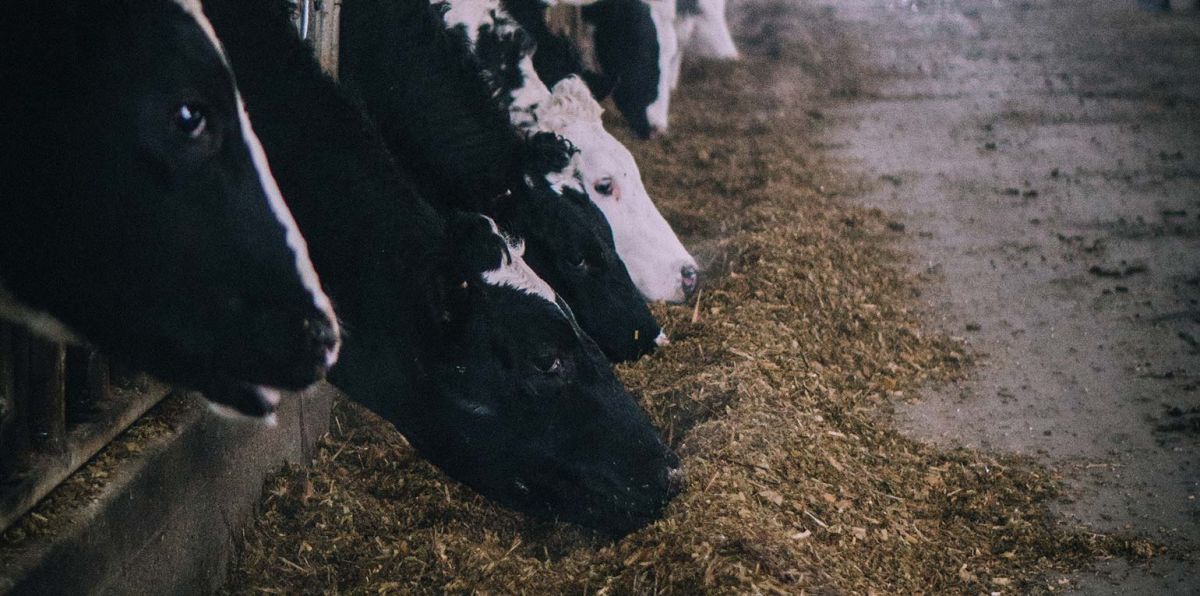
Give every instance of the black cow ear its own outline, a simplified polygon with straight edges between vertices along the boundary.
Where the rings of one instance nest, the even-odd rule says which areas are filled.
[[[570,165],[571,156],[579,151],[567,139],[550,132],[542,131],[529,136],[523,144],[523,161],[525,174],[534,177],[542,177],[548,172],[561,171]]]
[[[618,79],[607,75],[589,70],[585,70],[581,75],[584,81],[589,88],[594,98],[598,101],[602,101],[610,95],[617,85]]]

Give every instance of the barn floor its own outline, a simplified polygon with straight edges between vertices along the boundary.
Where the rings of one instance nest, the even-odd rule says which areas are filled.
[[[943,278],[925,299],[943,331],[967,337],[969,348],[988,357],[971,377],[901,409],[904,426],[919,436],[945,442],[1042,456],[1068,475],[1071,500],[1060,509],[1071,518],[1106,531],[1131,529],[1188,550],[1200,549],[1200,346],[1200,13],[1156,14],[1138,10],[1133,1],[982,2],[976,1],[838,2],[837,17],[879,75],[872,77],[870,91],[833,109],[832,153],[876,182],[866,191],[863,203],[903,214],[919,256],[916,265]],[[1157,580],[1117,567],[1112,576],[1128,589],[1188,593],[1200,589],[1200,573],[1163,563],[1167,578]]]
[[[267,483],[258,518],[246,529],[227,592],[628,592],[1017,593],[1102,589],[1117,565],[1124,589],[1193,590],[1197,582],[1184,574],[1195,558],[1196,350],[1197,200],[1197,20],[1125,11],[1119,2],[1052,1],[743,0],[732,7],[745,59],[736,65],[692,64],[684,75],[668,139],[631,143],[653,196],[707,266],[700,304],[656,309],[675,341],[665,352],[619,371],[685,460],[689,484],[662,521],[616,543],[567,525],[530,520],[495,507],[425,465],[387,425],[345,402],[335,406],[333,429],[310,469],[290,468]]]

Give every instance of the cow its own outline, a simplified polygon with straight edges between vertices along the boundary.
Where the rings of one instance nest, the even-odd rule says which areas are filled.
[[[512,122],[524,128],[529,135],[547,131],[564,137],[579,150],[575,165],[590,200],[600,209],[613,231],[615,247],[643,297],[652,301],[682,302],[697,289],[699,278],[697,262],[685,249],[649,197],[632,154],[603,128],[600,107],[576,76],[588,76],[574,47],[566,40],[550,32],[541,18],[545,5],[535,1],[506,2],[502,7],[498,0],[453,0],[444,18],[448,27],[455,31],[474,52],[495,94],[508,109]]]
[[[601,212],[588,201],[581,182],[570,168],[573,148],[551,133],[524,138],[496,103],[467,50],[445,30],[440,13],[425,0],[349,0],[343,3],[339,66],[341,81],[359,97],[379,126],[394,154],[412,168],[423,195],[437,207],[480,211],[495,217],[503,230],[525,239],[528,263],[575,308],[581,324],[613,361],[633,360],[652,350],[665,338],[614,249],[613,233]]]
[[[325,74],[291,28],[286,0],[204,0],[204,6],[229,54],[253,120],[331,296],[336,300],[347,331],[340,362],[329,378],[351,398],[395,425],[419,452],[451,476],[510,508],[623,534],[656,519],[680,486],[679,459],[666,445],[577,322],[568,304],[523,261],[521,240],[504,236],[490,219],[477,213],[437,211],[418,194],[416,181],[390,154],[380,132]]]
[[[267,416],[277,404],[280,390],[299,390],[322,378],[337,359],[340,342],[339,323],[308,256],[306,244],[282,198],[211,27],[195,0],[47,0],[31,4],[0,24],[0,160],[4,185],[0,206],[0,315],[51,339],[88,342],[125,367],[143,370],[169,383],[205,391],[209,399],[253,416]]]
[[[667,132],[673,66],[678,60],[679,45],[674,23],[676,12],[676,0],[600,0],[582,8],[583,19],[593,27],[593,40],[596,60],[605,79],[609,81],[604,87],[610,88],[614,102],[637,136],[644,139],[658,136]]]
[[[625,263],[635,283],[646,300],[680,303],[691,297],[699,286],[699,267],[652,201],[643,183],[635,159],[628,149],[603,128],[602,109],[590,94],[589,88],[579,77],[569,76],[555,83],[548,101],[540,106],[537,113],[540,128],[561,134],[579,147],[580,170],[592,201],[611,223],[617,252]]]

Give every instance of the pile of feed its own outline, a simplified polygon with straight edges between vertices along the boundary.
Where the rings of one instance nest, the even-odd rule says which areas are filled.
[[[914,309],[916,287],[891,244],[903,226],[844,200],[862,181],[822,165],[820,103],[860,92],[851,46],[825,31],[833,27],[826,15],[789,4],[764,2],[744,9],[750,40],[741,63],[690,66],[673,106],[671,135],[662,141],[629,143],[662,210],[706,263],[704,288],[697,302],[655,309],[674,342],[659,354],[618,371],[683,458],[689,484],[660,522],[617,542],[565,524],[532,520],[496,507],[422,462],[390,426],[349,403],[337,404],[333,429],[310,468],[290,468],[268,482],[257,518],[243,531],[240,553],[226,590],[233,593],[302,591],[546,593],[883,591],[976,593],[1063,589],[1050,572],[1077,568],[1103,556],[1150,557],[1156,547],[1136,539],[1096,535],[1061,526],[1047,510],[1058,486],[1056,478],[1027,461],[924,445],[899,435],[890,420],[890,404],[926,384],[960,375],[971,359],[955,341],[925,332]],[[786,20],[805,26],[806,36],[780,29]]]

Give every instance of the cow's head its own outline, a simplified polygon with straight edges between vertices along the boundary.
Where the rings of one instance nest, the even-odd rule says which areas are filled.
[[[525,239],[525,260],[575,308],[584,329],[599,345],[606,355],[614,361],[633,360],[651,351],[666,339],[614,247],[613,234],[603,215],[588,199],[571,161],[573,152],[564,141],[555,135],[543,132],[530,136],[525,166],[528,171],[526,184],[513,195],[498,197],[494,209],[504,229]]]
[[[419,407],[407,407],[401,425],[406,435],[425,455],[451,475],[509,507],[542,516],[552,516],[617,533],[624,533],[655,519],[678,488],[679,462],[617,379],[600,351],[581,329],[565,301],[523,261],[521,243],[501,236],[492,222],[483,216],[463,215],[448,224],[453,263],[441,268],[440,322],[445,339],[439,356],[428,360],[438,397]]]
[[[594,40],[596,57],[605,78],[610,81],[614,103],[639,137],[647,138],[667,132],[672,66],[678,51],[678,42],[674,26],[675,0],[601,0],[583,8],[583,17],[595,26]]]
[[[272,410],[275,392],[261,388],[300,389],[321,378],[337,358],[340,341],[339,323],[310,263],[306,246],[278,190],[251,126],[218,42],[196,0],[77,2],[70,31],[54,41],[53,51],[68,59],[53,62],[49,71],[24,77],[18,114],[6,114],[6,126],[16,118],[26,119],[25,136],[5,139],[5,156],[20,154],[17,187],[29,195],[7,193],[1,272],[12,310],[49,315],[115,358],[180,385],[213,390],[214,397],[253,415]]]
[[[538,126],[569,139],[578,149],[576,163],[591,202],[600,209],[611,228],[616,250],[641,294],[649,301],[683,302],[698,287],[699,275],[697,264],[655,206],[642,182],[636,162],[626,147],[604,129],[601,117],[602,108],[591,96],[585,84],[576,77],[567,77],[555,85],[551,99],[538,108]]]

